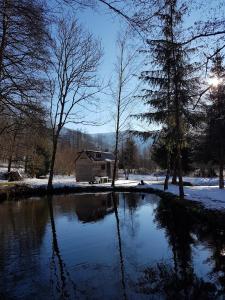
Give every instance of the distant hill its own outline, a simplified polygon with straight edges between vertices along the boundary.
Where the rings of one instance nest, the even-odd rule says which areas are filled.
[[[84,149],[104,150],[112,151],[114,150],[115,140],[115,134],[114,132],[104,133],[95,133],[93,134],[83,133],[77,130],[67,129],[69,128],[63,128],[61,134],[61,138],[71,143],[76,147],[81,150]],[[146,141],[147,142],[143,142],[141,138],[134,136],[134,140],[139,149],[140,153],[150,148],[153,142],[151,138]],[[128,133],[127,133],[123,131],[122,135],[124,142]]]
[[[102,133],[90,134],[90,135],[96,142],[99,146],[103,145],[103,149],[105,147],[110,151],[112,151],[114,149],[115,141],[115,134],[114,132],[110,132],[108,133]],[[151,138],[144,142],[142,139],[136,136],[133,137],[133,138],[136,144],[141,152],[145,151],[145,150],[150,148],[153,142],[153,139]],[[123,138],[124,142],[128,133],[125,132],[122,133]]]

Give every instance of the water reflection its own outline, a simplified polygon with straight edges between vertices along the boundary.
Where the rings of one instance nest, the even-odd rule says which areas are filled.
[[[173,254],[172,258],[172,262],[167,262],[161,261],[152,266],[149,266],[144,269],[141,278],[139,278],[138,286],[139,292],[150,295],[159,295],[165,299],[225,299],[224,287],[225,282],[224,271],[224,264],[225,260],[221,252],[224,246],[224,220],[214,220],[211,224],[210,219],[207,215],[201,221],[198,214],[185,208],[178,203],[169,203],[165,200],[161,200],[155,212],[155,221],[159,227],[165,229],[167,239]],[[208,265],[211,269],[203,279],[195,273],[199,271],[195,267],[193,259],[195,249],[201,242],[205,247],[209,246],[210,254],[203,263]]]
[[[1,222],[0,231],[0,294],[2,297],[7,299],[11,297],[7,291],[13,291],[14,287],[22,284],[24,276],[28,278],[39,270],[40,266],[39,260],[34,258],[39,256],[43,238],[48,220],[48,206],[46,201],[32,200],[30,201],[24,201],[27,203],[17,202],[9,202],[5,203],[0,206],[0,218]],[[31,290],[35,281],[39,279],[35,278],[33,283],[29,278],[26,284]],[[32,270],[28,267],[32,265]]]
[[[186,209],[182,206],[168,205],[168,202],[162,200],[156,210],[155,215],[155,221],[161,228],[165,228],[167,238],[173,254],[174,270],[177,278],[181,278],[186,282],[193,272],[192,259],[192,246],[196,245],[191,233],[191,228],[193,224],[187,213]]]
[[[103,193],[101,194],[86,194],[85,196],[79,195],[81,196],[77,198],[75,210],[79,220],[83,222],[94,222],[102,219],[108,214],[113,212],[114,206],[111,195],[110,193]]]
[[[73,293],[73,299],[75,296],[76,287],[75,284],[71,278],[69,271],[67,269],[66,265],[63,260],[62,256],[60,252],[57,236],[56,228],[55,224],[53,208],[52,201],[53,201],[51,196],[48,196],[48,204],[50,219],[52,235],[52,252],[51,261],[50,265],[51,273],[53,273],[53,276],[51,276],[52,292],[52,296],[54,299],[56,298],[55,291],[57,292],[59,298],[62,299],[68,299],[72,297],[72,291]]]
[[[16,202],[5,202],[0,205],[0,216],[1,220],[0,235],[0,298],[5,299],[185,299],[225,299],[225,224],[224,216],[206,215],[202,217],[196,212],[188,209],[179,204],[161,200],[156,195],[104,193],[100,194],[67,195],[23,200]]]
[[[118,211],[117,207],[118,199],[117,195],[114,193],[112,193],[112,197],[114,209],[115,214],[117,231],[118,239],[119,250],[120,264],[121,274],[121,278],[123,293],[123,298],[126,300],[127,298],[126,288],[125,277],[125,270],[123,254],[122,247],[121,237],[120,228],[120,224]]]

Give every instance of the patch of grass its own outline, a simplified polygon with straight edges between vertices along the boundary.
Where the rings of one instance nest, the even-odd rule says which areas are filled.
[[[15,182],[0,182],[0,188],[3,187],[11,187],[15,186]]]

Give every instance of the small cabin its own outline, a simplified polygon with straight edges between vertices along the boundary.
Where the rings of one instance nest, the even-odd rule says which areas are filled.
[[[89,181],[87,182],[95,181],[96,177],[107,177],[111,180],[113,175],[113,170],[115,161],[115,157],[113,153],[107,152],[88,150],[84,150],[80,152],[79,151],[78,155],[75,160],[76,178],[76,182],[83,181]]]

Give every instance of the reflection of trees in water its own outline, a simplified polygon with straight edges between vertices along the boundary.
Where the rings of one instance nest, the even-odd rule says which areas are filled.
[[[213,266],[212,270],[209,275],[216,281],[218,282],[219,286],[218,294],[223,296],[225,299],[225,243],[224,234],[223,232],[223,237],[217,234],[217,238],[213,240],[212,253],[212,255],[210,259]]]
[[[173,206],[172,204],[168,205],[165,200],[161,200],[155,212],[155,222],[157,222],[158,226],[165,229],[167,238],[172,250],[174,263],[174,270],[177,275],[183,277],[184,279],[193,273],[191,247],[194,243],[191,233],[192,228],[193,224],[187,213],[185,208],[182,206]]]
[[[13,201],[9,202],[3,203],[0,208],[0,213],[1,225],[0,227],[1,249],[5,242],[8,248],[13,248],[17,247],[23,251],[27,251],[39,248],[42,241],[48,219],[48,215],[45,201],[39,201],[30,199],[16,202]],[[9,237],[13,237],[10,240]]]
[[[190,287],[194,282],[194,277],[191,253],[191,246],[194,242],[191,236],[191,227],[190,220],[181,206],[180,209],[174,209],[172,205],[168,205],[165,201],[161,200],[155,212],[155,220],[160,228],[164,228],[173,254],[173,267],[163,263],[157,264],[156,266],[148,268],[144,271],[144,279],[142,283],[146,281],[151,286],[147,289],[152,293],[163,292],[168,298],[180,293],[180,297],[188,297],[190,294]]]
[[[122,247],[121,236],[120,227],[120,223],[118,211],[117,207],[118,197],[119,196],[114,193],[112,193],[112,198],[113,202],[114,210],[116,221],[117,230],[118,244],[119,248],[120,264],[121,276],[121,280],[123,292],[123,297],[125,300],[127,299],[126,286],[125,274],[124,261]]]
[[[138,291],[145,294],[151,295],[155,295],[157,299],[161,297],[164,299],[177,299],[181,300],[185,299],[192,300],[208,300],[215,299],[216,294],[216,290],[215,285],[209,282],[206,282],[199,278],[193,273],[188,273],[185,277],[179,276],[174,269],[173,266],[164,262],[162,262],[150,267],[149,267],[144,270],[143,275],[139,280],[138,285]]]
[[[163,295],[165,299],[218,299],[222,294],[224,297],[224,289],[225,283],[224,279],[225,263],[224,257],[221,254],[225,244],[224,232],[224,222],[216,222],[216,218],[211,218],[211,222],[208,217],[200,218],[197,211],[192,210],[185,208],[182,204],[170,202],[162,199],[155,212],[155,220],[160,228],[164,228],[173,254],[173,264],[165,262],[161,262],[153,266],[145,268],[143,274],[138,283],[138,290],[142,293]],[[208,275],[212,275],[217,278],[217,282],[210,276],[206,279],[199,278],[195,273],[192,258],[192,246],[196,243],[193,238],[195,234],[203,244],[209,245],[212,255],[206,262],[213,264],[212,272]],[[220,288],[218,287],[219,282]]]
[[[219,216],[214,215],[210,216],[208,224],[205,226],[201,224],[197,227],[196,234],[198,237],[198,239],[204,243],[206,241],[210,248],[211,255],[206,259],[205,263],[212,265],[212,269],[208,275],[210,279],[214,281],[217,286],[217,295],[222,297],[223,300],[225,297],[225,216],[220,214]]]
[[[13,288],[13,284],[18,284],[18,270],[25,270],[20,272],[20,276],[26,278],[27,282],[33,281],[29,287],[34,287],[35,293],[38,286],[34,286],[36,278],[40,279],[40,285],[44,286],[41,281],[47,279],[39,278],[38,272],[41,268],[38,254],[43,238],[48,220],[50,220],[52,241],[51,270],[52,298],[57,299],[85,299],[92,299],[96,294],[101,292],[97,278],[99,273],[103,274],[105,267],[108,273],[112,271],[111,266],[95,265],[88,265],[85,270],[80,266],[76,270],[76,275],[80,285],[74,285],[74,273],[70,273],[60,250],[60,242],[55,222],[55,213],[64,211],[74,218],[76,212],[82,222],[95,222],[111,212],[111,218],[115,216],[115,230],[117,238],[118,251],[116,255],[119,259],[115,266],[123,293],[122,298],[127,299],[132,288],[131,281],[135,274],[130,274],[130,265],[138,267],[139,262],[135,263],[135,246],[132,250],[128,249],[129,242],[128,237],[132,240],[136,232],[138,237],[138,226],[141,221],[140,206],[141,194],[106,194],[91,195],[78,195],[54,196],[54,202],[58,201],[53,210],[53,203],[45,199],[7,203],[3,204],[0,208],[1,225],[0,230],[0,269],[1,275],[7,273],[4,282],[6,292]],[[137,288],[139,293],[147,294],[155,299],[182,299],[224,299],[225,291],[225,223],[224,217],[200,218],[198,214],[176,203],[161,200],[155,211],[155,221],[158,226],[164,229],[173,254],[173,261],[163,261],[145,268],[138,281]],[[211,267],[208,277],[203,279],[198,276],[194,268],[192,247],[198,245],[198,241],[209,250],[210,254],[205,262]],[[12,254],[14,255],[15,265],[13,265],[15,276],[8,268],[9,264],[6,259]],[[82,270],[86,279],[79,278],[78,271],[83,275]],[[96,286],[94,285],[92,279],[96,275]],[[4,281],[0,280],[0,290]],[[46,272],[46,278],[48,275],[49,268]],[[86,277],[85,271],[90,273]],[[86,213],[85,208],[91,211]],[[107,278],[103,283],[107,284]],[[7,294],[13,295],[13,291]],[[49,286],[48,282],[44,285]]]
[[[66,203],[66,208],[68,205],[70,213],[75,210],[79,220],[83,222],[91,222],[100,220],[110,213],[114,213],[116,221],[116,231],[118,242],[119,257],[121,277],[121,284],[123,292],[123,299],[127,299],[124,260],[123,256],[121,235],[119,214],[118,211],[119,195],[114,193],[106,193],[102,194],[96,194],[74,195],[67,195],[62,204]],[[53,272],[54,278],[51,283],[55,285],[55,290],[59,293],[60,299],[73,299],[78,292],[85,298],[90,299],[95,296],[90,292],[97,293],[90,287],[88,282],[85,283],[86,291],[78,291],[77,286],[73,282],[61,255],[58,244],[52,202],[49,198],[49,210],[52,230],[53,250],[51,262],[51,267]],[[57,205],[59,205],[59,197],[54,197],[54,202],[57,198]],[[73,200],[73,208],[71,211],[71,205],[70,200]],[[65,211],[65,206],[63,209],[60,205],[61,210]],[[74,296],[71,295],[72,292]]]
[[[136,214],[137,209],[139,204],[140,196],[139,194],[135,193],[126,193],[122,194],[119,194],[120,200],[120,208],[121,214],[124,218],[121,218],[121,228],[125,227],[127,231],[127,232],[132,238],[136,238],[135,237],[140,225],[138,218]]]
[[[4,274],[4,288],[2,288],[3,283],[0,279],[0,290],[9,290],[9,293],[13,292],[26,275],[30,279],[29,284],[34,284],[31,278],[35,277],[38,272],[40,265],[39,259],[34,259],[37,255],[40,249],[43,239],[48,218],[47,201],[28,199],[30,200],[12,201],[1,204],[0,209],[0,218],[1,222],[0,231],[0,273]]]
[[[193,211],[186,208],[178,203],[169,202],[162,199],[159,204],[155,212],[155,220],[160,228],[164,228],[173,254],[173,264],[166,262],[161,262],[153,266],[145,268],[141,277],[138,283],[138,290],[142,293],[157,295],[163,295],[165,299],[215,299],[224,294],[224,280],[225,262],[224,258],[221,254],[225,244],[224,232],[224,222],[220,222],[216,224],[215,219],[211,218],[211,222],[208,218],[203,219],[199,218],[198,214]],[[218,280],[214,282],[210,276],[206,279],[199,278],[195,273],[192,258],[192,248],[197,242],[192,238],[195,234],[201,242],[209,245],[213,255],[206,261],[214,265],[211,274]],[[218,282],[222,288],[218,288]]]
[[[140,197],[140,195],[136,193],[129,193],[127,194],[123,194],[126,198],[127,205],[129,210],[131,214],[137,209],[139,203]]]
[[[51,283],[53,288],[53,294],[52,296],[55,300],[54,289],[57,292],[59,299],[70,299],[75,297],[76,292],[76,288],[75,284],[71,278],[69,271],[67,269],[66,265],[63,260],[62,255],[61,255],[58,243],[55,223],[52,203],[52,199],[49,195],[48,199],[48,203],[52,235],[52,247],[51,266],[51,270],[53,273],[53,275],[51,279]]]

